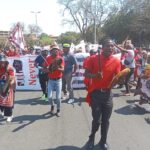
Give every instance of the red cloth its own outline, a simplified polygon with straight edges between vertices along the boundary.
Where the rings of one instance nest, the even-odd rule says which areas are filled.
[[[0,106],[11,107],[13,106],[13,97],[14,99],[13,85],[10,87],[9,86],[9,91],[8,95],[4,96],[4,98],[1,94],[0,97]],[[6,80],[7,80],[9,76],[13,76],[14,78],[15,75],[14,70],[12,66],[8,65],[7,69],[5,68],[0,68],[0,79],[3,78]]]
[[[4,97],[0,95],[0,106],[11,107],[13,106],[13,101],[14,95],[13,88],[10,88],[9,93],[8,95]]]
[[[101,67],[101,71],[103,75],[103,78],[102,79],[98,78],[94,78],[90,79],[93,81],[90,84],[90,86],[88,90],[88,94],[86,99],[86,103],[87,101],[90,105],[91,100],[90,99],[90,93],[95,90],[98,89],[102,88],[103,89],[108,89],[109,86],[115,75],[120,72],[121,67],[120,60],[113,56],[112,55],[108,57],[104,57],[102,53],[100,56]],[[87,68],[85,69],[87,69],[93,74],[95,74],[99,72],[99,55],[95,55],[95,56],[90,57],[89,61],[88,59]]]
[[[5,54],[9,57],[19,56],[18,55],[18,54],[14,51],[9,51]]]
[[[57,56],[56,58],[51,57],[53,56],[48,56],[46,59],[45,63],[44,61],[44,66],[47,67],[56,59],[61,58],[62,60],[62,64],[60,65],[64,67],[64,60],[61,56]],[[49,72],[48,74],[49,78],[53,79],[57,78],[61,78],[63,74],[62,75],[62,71],[58,70],[53,71],[55,72]]]
[[[5,73],[6,72],[9,74],[7,75],[14,76],[15,76],[14,70],[12,66],[10,65],[9,64],[7,69],[5,68],[0,68],[0,79]]]
[[[87,91],[90,85],[90,80],[92,79],[85,77],[84,78],[83,83],[85,84]],[[89,56],[85,58],[83,64],[83,68],[86,69],[87,67],[88,60],[90,59],[90,56]]]

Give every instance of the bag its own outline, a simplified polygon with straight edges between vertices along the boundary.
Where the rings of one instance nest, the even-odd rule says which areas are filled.
[[[130,65],[133,61],[133,58],[131,61],[126,59],[124,61],[125,66],[126,65]]]

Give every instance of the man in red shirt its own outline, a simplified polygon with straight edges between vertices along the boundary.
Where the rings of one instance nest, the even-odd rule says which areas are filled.
[[[89,139],[87,143],[87,150],[92,150],[94,147],[94,143],[95,135],[101,123],[101,138],[99,144],[101,148],[101,150],[108,150],[109,148],[107,142],[106,143],[109,125],[109,121],[112,111],[113,104],[112,99],[113,98],[112,93],[110,88],[109,90],[109,86],[115,75],[120,72],[121,65],[120,64],[120,60],[114,57],[112,54],[114,50],[114,44],[112,40],[106,40],[103,45],[102,51],[101,53],[91,57],[90,58],[87,63],[85,73],[85,77],[91,78],[92,81],[88,90],[88,103],[90,104],[92,111],[92,118],[93,116],[91,135],[90,133]]]
[[[59,48],[56,46],[54,46],[50,51],[51,55],[46,58],[44,65],[44,66],[49,69],[46,69],[46,70],[48,73],[48,79],[49,77],[48,86],[48,98],[50,102],[51,108],[51,114],[54,114],[54,102],[52,98],[52,93],[55,89],[56,91],[56,96],[57,112],[56,114],[59,118],[60,114],[60,110],[61,98],[62,82],[62,77],[64,69],[64,60],[59,54]]]

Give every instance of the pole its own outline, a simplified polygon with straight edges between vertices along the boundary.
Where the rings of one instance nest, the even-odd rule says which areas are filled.
[[[38,13],[42,13],[39,11],[36,12],[32,11],[30,12],[35,14],[35,19],[36,31],[36,39],[37,37],[37,26],[38,28],[37,16]]]
[[[30,12],[35,14],[35,25],[37,26],[38,25],[37,22],[37,14],[42,12],[38,11],[36,12],[32,11]]]
[[[96,14],[97,8],[96,4],[97,4],[96,0],[95,1],[95,6],[94,19],[94,44],[96,44],[96,37],[97,39],[96,34]]]
[[[35,21],[37,27],[37,13],[35,13]]]
[[[96,44],[96,20],[94,16],[94,44]]]

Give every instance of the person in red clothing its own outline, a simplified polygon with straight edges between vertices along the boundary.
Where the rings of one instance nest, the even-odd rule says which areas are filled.
[[[84,59],[83,66],[84,70],[86,68],[88,61],[89,60],[91,56],[96,55],[97,51],[98,50],[92,49],[91,49],[89,53],[91,55],[89,56]],[[83,82],[85,82],[83,83],[85,84],[87,91],[90,85],[91,79],[86,77],[85,77]]]
[[[13,57],[16,56],[15,47],[11,46],[10,46],[8,51],[6,55],[9,57]]]
[[[107,136],[109,125],[109,121],[112,111],[113,105],[112,98],[113,98],[111,90],[109,86],[113,79],[116,74],[120,72],[121,66],[120,61],[119,59],[114,57],[112,54],[114,50],[114,43],[112,40],[108,39],[103,43],[102,51],[100,55],[100,53],[91,57],[88,61],[85,72],[85,77],[91,78],[92,81],[88,90],[87,102],[88,102],[91,107],[92,111],[92,117],[93,117],[91,133],[89,137],[89,139],[86,145],[86,150],[93,150],[94,147],[94,143],[95,135],[99,128],[99,127],[101,123],[101,138],[99,144],[101,150],[107,150],[110,148],[109,147],[106,141],[107,141]]]
[[[59,54],[59,48],[57,46],[53,46],[51,50],[50,51],[51,55],[46,58],[44,65],[44,67],[49,68],[45,70],[48,72],[48,79],[49,77],[48,86],[48,98],[50,102],[51,108],[51,114],[54,114],[54,102],[52,98],[52,93],[55,89],[56,91],[56,96],[57,112],[56,114],[59,118],[60,114],[61,97],[62,83],[62,77],[64,69],[64,60]]]
[[[15,75],[13,67],[11,65],[10,66],[8,61],[6,57],[6,56],[1,54],[0,57],[0,109],[2,113],[2,116],[6,116],[7,118],[7,122],[11,122],[13,118],[12,113],[14,102],[14,93],[16,85],[15,82]]]

